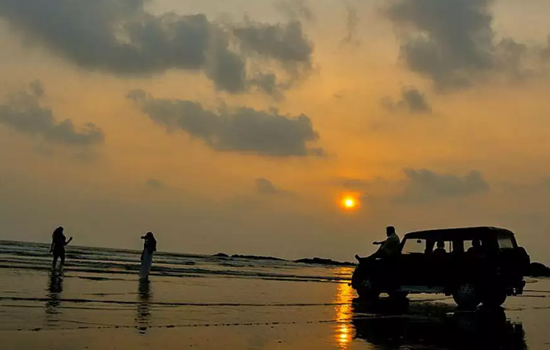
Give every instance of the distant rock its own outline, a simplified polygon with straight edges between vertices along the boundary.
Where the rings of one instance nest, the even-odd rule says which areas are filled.
[[[264,260],[281,261],[285,261],[284,259],[273,257],[262,256],[246,255],[240,255],[236,254],[231,256],[233,258],[237,258],[253,260]]]
[[[550,277],[550,268],[541,263],[533,262],[530,266],[529,276],[532,277]]]
[[[213,255],[215,257],[220,257],[227,258],[230,256],[224,253],[218,253]]]
[[[319,265],[340,266],[355,266],[355,264],[350,262],[341,262],[329,259],[319,258],[316,257],[312,258],[307,258],[301,259],[294,261],[297,263],[314,264]]]

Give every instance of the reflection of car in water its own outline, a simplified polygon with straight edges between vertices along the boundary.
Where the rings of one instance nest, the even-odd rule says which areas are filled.
[[[352,286],[362,298],[375,299],[382,293],[387,293],[392,297],[403,297],[410,293],[442,293],[446,295],[453,295],[455,301],[460,307],[472,309],[478,306],[480,302],[489,307],[497,307],[503,304],[508,295],[522,294],[525,283],[523,277],[528,271],[530,259],[524,249],[518,246],[513,233],[509,230],[490,227],[476,227],[474,228],[456,228],[414,232],[406,234],[400,246],[400,254],[393,258],[362,258],[352,277]]]
[[[480,310],[473,312],[449,312],[449,306],[442,304],[428,304],[420,303],[401,310],[394,306],[374,306],[377,315],[363,313],[372,310],[373,305],[367,306],[355,303],[352,322],[356,333],[355,337],[375,345],[377,349],[485,349],[506,349],[523,350],[527,349],[524,332],[521,324],[510,322],[502,309]],[[382,312],[387,307],[388,313]],[[374,303],[379,304],[382,300]]]

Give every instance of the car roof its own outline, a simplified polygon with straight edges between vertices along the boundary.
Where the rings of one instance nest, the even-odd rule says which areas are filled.
[[[446,228],[442,229],[435,229],[411,232],[404,235],[404,239],[424,239],[447,240],[466,240],[477,239],[492,238],[498,235],[500,236],[513,237],[513,232],[509,230],[501,228],[488,226],[480,226],[478,227]]]

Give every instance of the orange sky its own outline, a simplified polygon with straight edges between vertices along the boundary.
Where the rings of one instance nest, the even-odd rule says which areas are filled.
[[[207,66],[222,59],[220,51],[208,51],[204,65],[190,70],[154,51],[146,53],[166,66],[157,71],[120,74],[123,70],[107,52],[91,52],[81,58],[78,43],[91,38],[74,29],[63,34],[55,32],[30,0],[10,0],[0,7],[0,165],[0,218],[3,225],[0,238],[47,242],[52,229],[62,224],[78,244],[138,248],[143,230],[155,230],[161,250],[204,253],[224,252],[275,255],[290,258],[320,256],[351,260],[355,253],[366,254],[372,250],[371,241],[383,237],[385,225],[394,224],[401,234],[414,229],[463,225],[496,225],[512,229],[535,258],[543,261],[550,246],[544,235],[550,226],[546,213],[550,200],[549,137],[548,71],[550,59],[544,60],[550,25],[542,15],[550,10],[546,1],[532,1],[518,8],[516,1],[464,0],[448,20],[429,16],[449,10],[422,8],[419,0],[371,1],[301,1],[205,0],[200,2],[157,0],[136,12],[108,8],[123,1],[100,2],[86,14],[72,8],[63,13],[61,0],[51,0],[52,21],[60,15],[82,22],[89,14],[98,32],[87,45],[100,47],[107,33],[119,41],[124,35],[101,22],[113,12],[117,24],[128,23],[147,14],[166,23],[165,13],[173,10],[177,19],[203,12],[213,28],[223,28],[207,44],[227,35],[229,52],[236,52],[246,65],[247,91],[223,91]],[[256,148],[246,151],[234,145],[265,147],[270,132],[280,132],[274,124],[257,136],[246,130],[234,140],[225,129],[242,106],[264,112],[275,106],[279,120],[266,112],[271,123],[306,115],[319,140],[298,142],[309,149],[322,148],[325,156],[289,154],[275,157]],[[105,135],[102,141],[82,143],[40,128],[39,119],[31,119],[32,125],[19,123],[9,96],[25,93],[43,109],[51,109],[55,124],[70,118],[77,134],[88,123],[94,123]],[[220,122],[210,144],[187,127],[174,124],[171,131],[153,118],[179,118],[186,113],[159,111],[154,116],[145,109],[169,99],[199,103]],[[275,31],[299,21],[302,33],[289,31],[274,44],[263,46],[268,39],[248,42],[237,30],[261,30],[270,24]],[[279,80],[295,75],[278,97],[252,87],[257,72],[274,72]],[[279,151],[293,136],[295,124],[288,122],[269,146]],[[442,56],[430,54],[413,64],[413,50],[421,50],[420,40],[429,40]],[[355,211],[343,211],[338,200],[346,193],[356,193],[361,205]],[[151,95],[142,105],[125,97],[137,88]],[[158,46],[164,32],[139,39],[143,56],[145,39]],[[35,96],[28,86],[39,79],[45,94]],[[292,55],[303,55],[306,41],[311,49],[305,61],[292,61]],[[505,38],[513,38],[518,47],[498,46]],[[469,80],[465,86],[454,86],[449,77]],[[490,55],[491,68],[480,68],[484,55]],[[460,12],[465,18],[455,27],[449,24]],[[220,150],[225,139],[234,149]],[[58,26],[73,23],[62,16]],[[247,125],[239,124],[231,132],[239,132]],[[426,0],[424,6],[440,6]],[[491,40],[482,39],[490,30]]]

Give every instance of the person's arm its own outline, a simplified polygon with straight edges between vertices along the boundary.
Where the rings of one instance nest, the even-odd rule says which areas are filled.
[[[373,245],[381,245],[385,243],[387,241],[385,240],[383,241],[377,241],[373,242]]]
[[[70,237],[68,241],[65,242],[65,245],[68,245],[73,239],[73,237]]]
[[[52,241],[50,249],[50,253],[52,253],[54,248],[55,243],[56,242]]]

